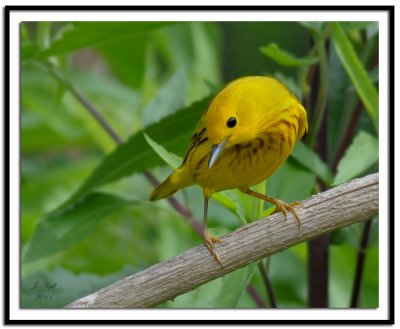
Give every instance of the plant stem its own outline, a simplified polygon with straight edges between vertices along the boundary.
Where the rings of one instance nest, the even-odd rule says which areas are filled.
[[[314,146],[325,111],[328,93],[328,64],[327,53],[325,47],[325,38],[316,38],[316,43],[320,59],[319,72],[320,73],[319,80],[319,89],[318,96],[315,108],[313,112],[313,120],[310,127],[309,132],[307,139],[307,145],[312,148]]]
[[[272,308],[276,308],[277,306],[275,295],[274,293],[272,284],[268,273],[262,261],[261,260],[258,264],[258,268],[261,274],[268,298],[269,298],[270,307]]]
[[[121,144],[122,140],[116,132],[112,128],[105,119],[95,107],[92,103],[91,103],[66,79],[56,70],[52,66],[48,65],[48,68],[51,74],[69,90],[82,105],[86,108],[117,144]]]
[[[259,294],[255,288],[250,282],[246,288],[246,289],[248,293],[252,298],[255,302],[258,308],[266,308],[266,306],[264,302]]]
[[[352,141],[359,119],[363,110],[363,108],[362,104],[359,99],[357,106],[353,114],[347,130],[343,138],[336,155],[332,166],[333,174],[336,174],[338,165]]]
[[[364,225],[362,237],[358,251],[356,267],[355,276],[353,285],[352,296],[350,306],[350,308],[357,308],[359,305],[360,296],[362,280],[366,254],[371,227],[372,219],[367,221]]]
[[[328,281],[329,245],[330,234],[325,234],[308,242],[309,252],[309,266],[308,271],[309,275],[308,279],[309,293],[309,307],[314,308],[328,308]]]

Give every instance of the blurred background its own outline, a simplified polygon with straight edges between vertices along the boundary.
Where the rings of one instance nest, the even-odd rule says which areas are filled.
[[[148,172],[160,182],[171,172],[170,168],[143,138],[143,129],[157,143],[181,157],[207,100],[227,82],[238,77],[252,75],[267,75],[276,77],[301,99],[308,111],[310,126],[314,135],[311,141],[303,140],[304,144],[262,188],[270,195],[289,202],[302,199],[351,178],[378,171],[377,132],[374,123],[346,69],[346,62],[335,48],[332,33],[343,32],[366,71],[371,85],[377,89],[378,65],[378,28],[375,22],[342,23],[339,32],[325,23],[269,22],[192,22],[183,23],[161,22],[94,22],[90,23],[30,22],[21,25],[21,308],[58,308],[120,279],[203,243],[193,226],[165,200],[154,203],[147,201],[153,187]],[[310,299],[310,245],[303,243],[209,283],[157,307],[225,307],[251,308],[260,307],[303,308],[313,305]],[[361,237],[365,234],[364,224],[355,224],[330,234],[326,239],[326,256],[320,264],[327,293],[327,307],[348,308],[354,296],[355,274]],[[367,249],[357,307],[378,308],[378,222],[376,218],[369,223]],[[209,209],[209,225],[215,234],[225,234],[254,219],[246,209],[246,200],[240,199],[241,208],[235,212],[212,199]],[[202,223],[203,200],[200,188],[191,187],[177,193],[176,198]],[[125,144],[120,146],[87,110],[92,106]],[[269,213],[268,205],[262,205],[260,215]],[[306,163],[310,155],[312,151],[313,164]],[[272,287],[273,301],[266,285]],[[360,160],[360,149],[366,157]]]

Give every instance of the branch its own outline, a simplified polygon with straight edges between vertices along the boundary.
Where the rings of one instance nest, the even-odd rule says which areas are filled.
[[[307,199],[303,202],[304,208],[299,207],[296,209],[302,222],[300,229],[292,215],[288,215],[287,221],[283,221],[283,215],[279,213],[270,216],[268,220],[262,219],[241,227],[223,238],[224,242],[215,246],[224,266],[222,270],[204,246],[198,246],[168,260],[112,284],[92,294],[77,300],[66,306],[68,308],[127,308],[152,307],[192,290],[205,283],[222,276],[248,264],[286,249],[294,245],[344,226],[360,221],[367,220],[378,213],[379,189],[379,183],[378,174],[373,174],[360,179],[356,179]]]

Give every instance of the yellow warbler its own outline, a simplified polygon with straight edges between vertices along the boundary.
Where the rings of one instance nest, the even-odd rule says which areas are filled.
[[[203,188],[204,202],[204,231],[203,236],[204,242],[216,261],[223,266],[213,244],[223,241],[209,234],[207,228],[207,217],[208,201],[213,192],[237,188],[243,192],[262,199],[275,205],[277,211],[281,211],[286,218],[287,211],[292,212],[300,226],[300,221],[293,206],[299,203],[288,204],[280,200],[251,191],[250,187],[259,183],[271,176],[280,166],[290,154],[295,144],[308,130],[306,111],[295,96],[282,84],[274,78],[259,76],[251,76],[237,79],[227,84],[214,98],[209,104],[198,125],[192,139],[181,166],[177,169],[159,186],[150,194],[150,200],[156,200],[168,197],[180,189],[195,184],[199,184]]]

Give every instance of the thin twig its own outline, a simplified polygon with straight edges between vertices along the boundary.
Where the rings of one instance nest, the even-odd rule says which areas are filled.
[[[275,295],[274,293],[272,284],[270,279],[269,274],[264,266],[263,262],[261,260],[258,264],[259,272],[260,270],[261,275],[266,291],[267,295],[269,299],[270,307],[272,308],[276,308],[277,306]]]
[[[358,251],[356,267],[355,276],[354,280],[351,300],[350,307],[353,308],[357,308],[359,305],[360,296],[364,266],[369,237],[372,223],[372,220],[368,220],[364,225],[362,237]]]
[[[314,37],[317,48],[320,60],[319,69],[319,85],[318,96],[317,100],[313,114],[312,123],[309,130],[306,141],[309,147],[313,148],[315,143],[324,114],[326,110],[326,105],[328,94],[328,59],[327,52],[325,47],[326,39],[321,37]],[[326,29],[329,30],[329,25]]]
[[[112,128],[100,113],[90,101],[84,96],[66,79],[53,67],[49,65],[48,68],[51,74],[67,88],[77,99],[83,105],[86,110],[88,110],[97,121],[107,132],[113,139],[117,144],[121,144],[122,140],[116,132]]]
[[[255,302],[258,308],[266,308],[266,306],[264,302],[259,294],[253,285],[250,282],[246,288],[246,289],[248,293],[252,298]]]

